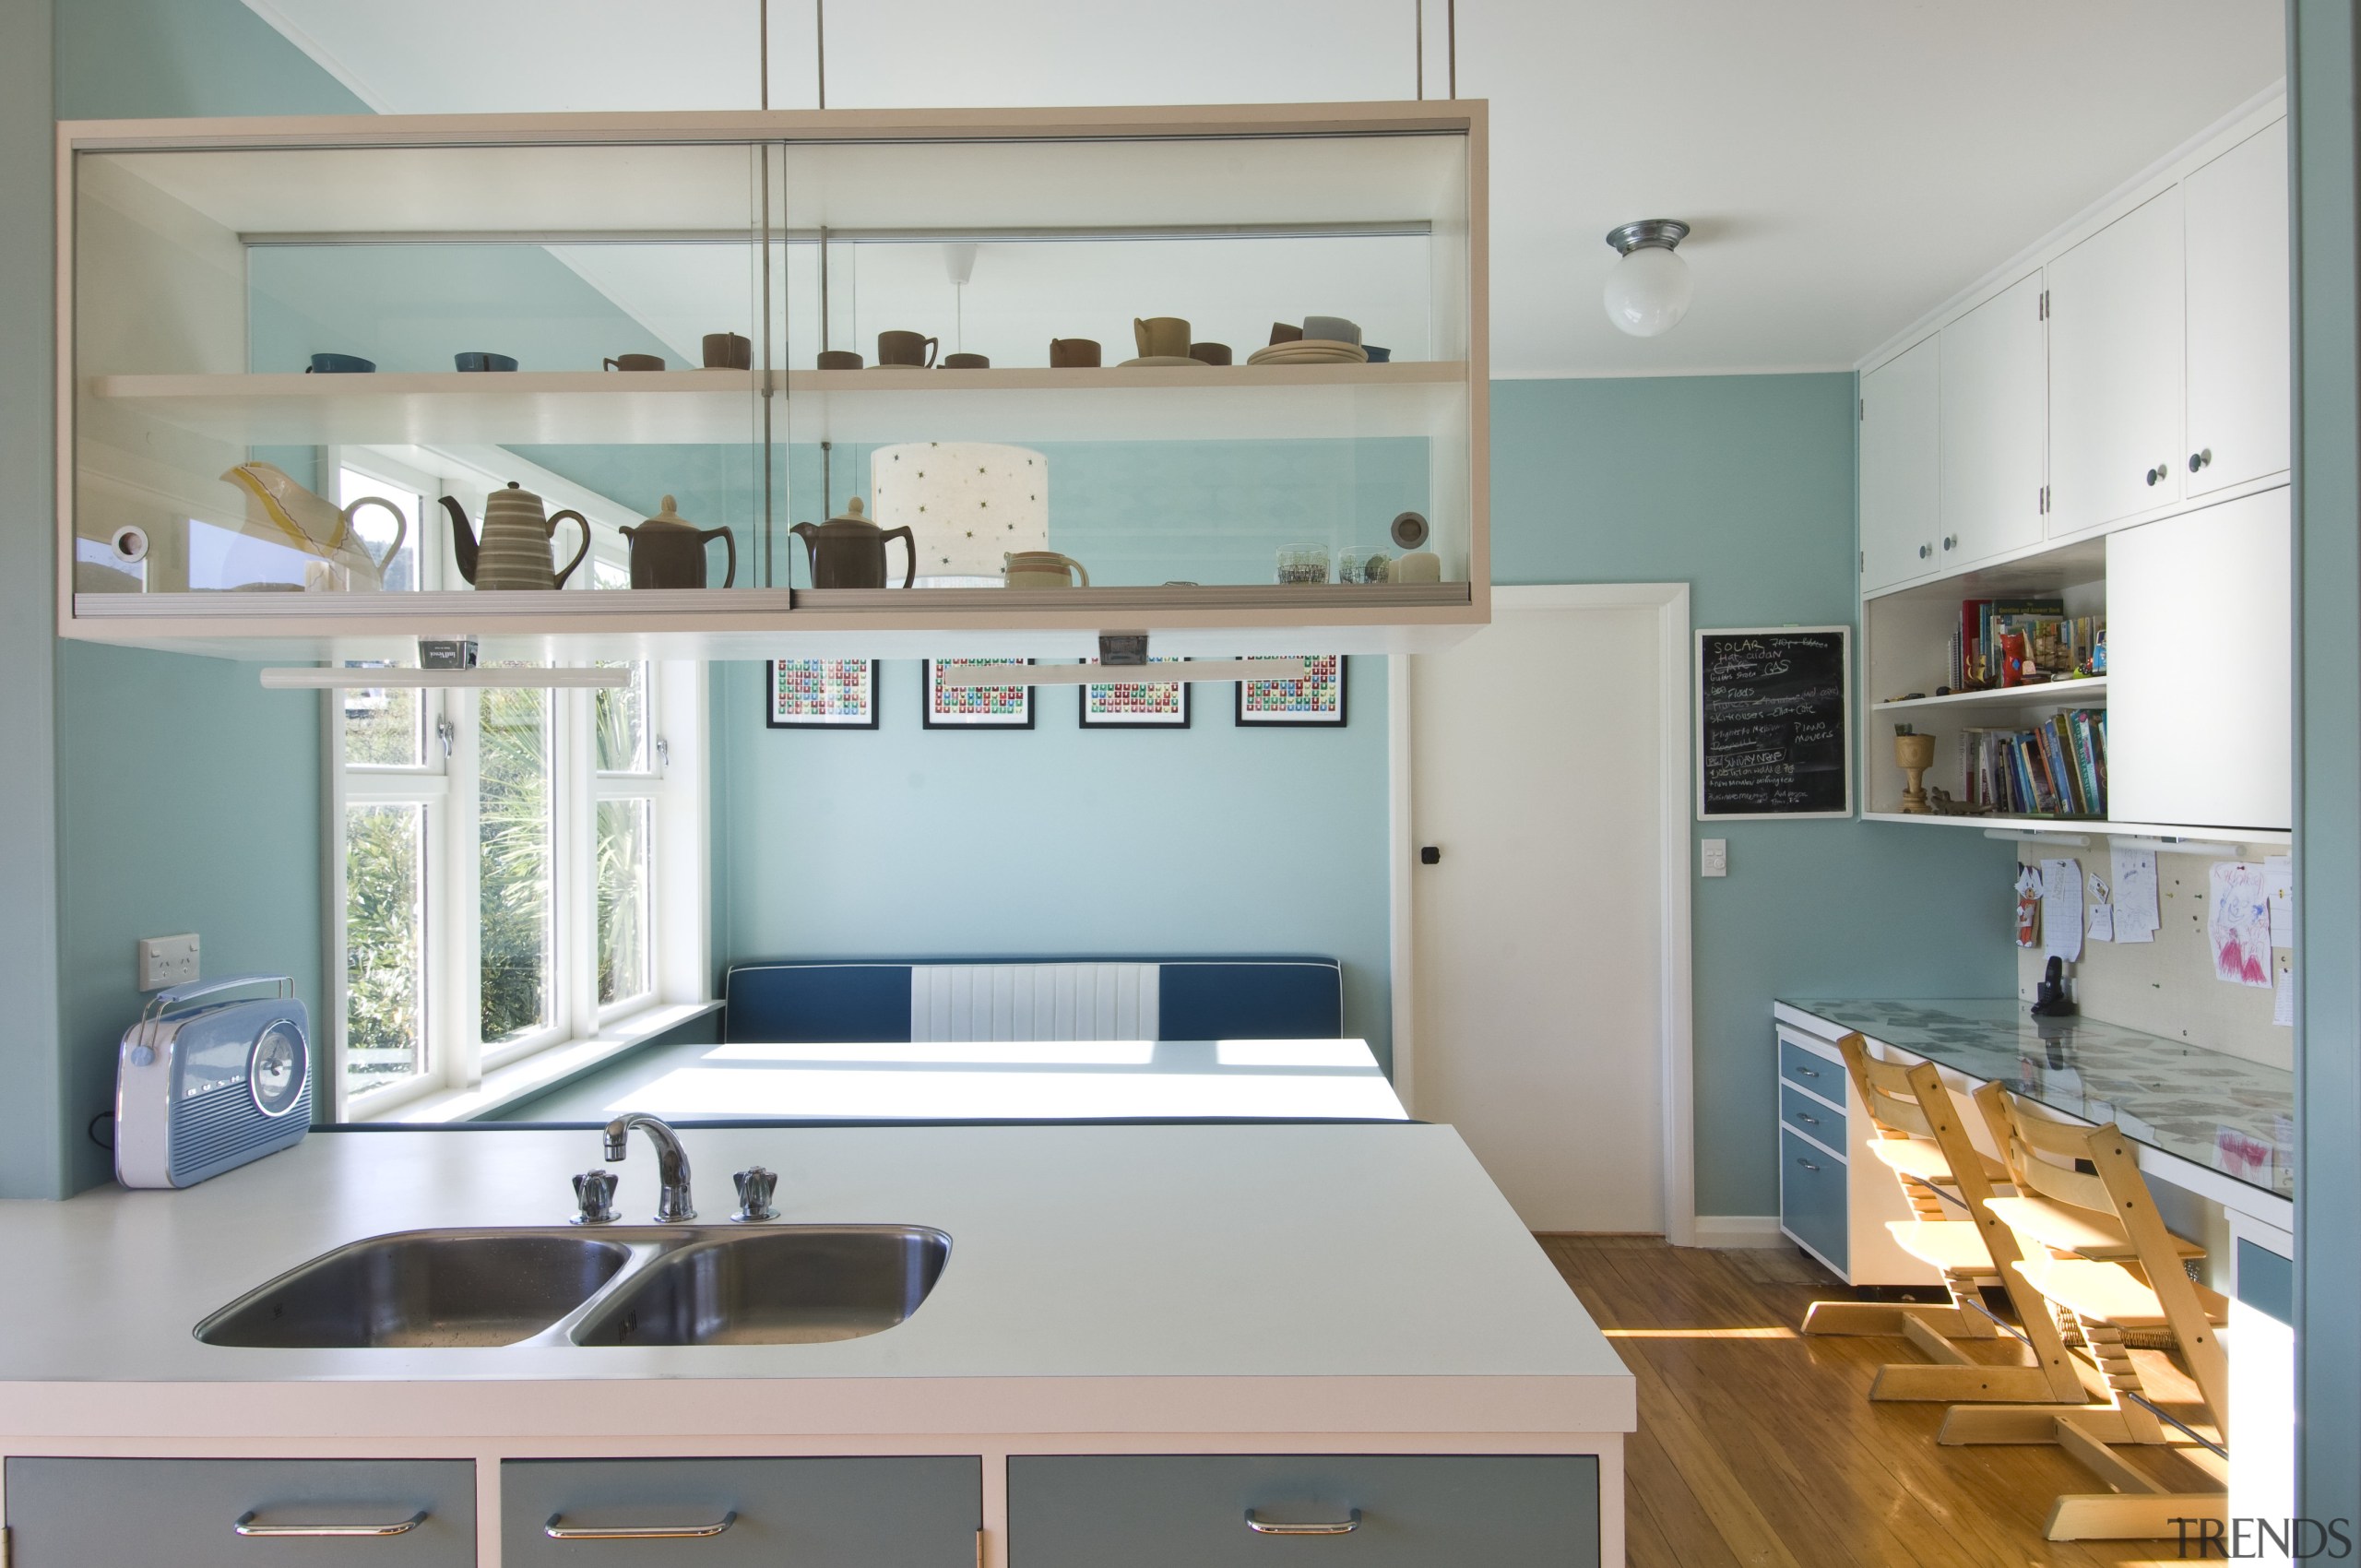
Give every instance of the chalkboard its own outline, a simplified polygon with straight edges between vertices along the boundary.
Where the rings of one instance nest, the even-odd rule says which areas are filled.
[[[1835,626],[1707,630],[1697,633],[1698,812],[1700,818],[1826,817],[1852,815],[1849,627]]]

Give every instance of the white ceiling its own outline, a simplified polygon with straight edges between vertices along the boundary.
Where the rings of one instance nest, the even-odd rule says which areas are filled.
[[[1842,367],[2276,81],[2284,73],[2281,0],[1458,0],[1458,90],[1491,101],[1493,365],[1505,376]],[[838,0],[826,10],[829,107],[1253,101],[1407,98],[1417,91],[1418,0]],[[325,0],[246,0],[374,107],[405,113],[749,107],[760,92],[755,0],[409,0],[398,7]],[[1605,321],[1598,287],[1614,256],[1600,238],[1615,224],[1650,215],[1689,220],[1696,303],[1676,331],[1653,340],[1625,339]],[[817,97],[813,0],[771,0],[772,105],[810,108]],[[1444,0],[1423,6],[1428,95],[1445,90]],[[666,302],[624,300],[643,318]]]

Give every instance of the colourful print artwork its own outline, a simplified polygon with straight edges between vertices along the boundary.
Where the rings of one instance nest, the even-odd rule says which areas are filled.
[[[931,729],[1029,729],[1033,727],[1033,688],[1027,684],[962,686],[944,683],[938,678],[944,671],[979,667],[1020,669],[1031,660],[998,659],[927,659],[922,664],[924,727]]]
[[[864,659],[795,659],[769,660],[766,697],[766,723],[772,728],[878,728],[875,661]]]
[[[1080,726],[1086,728],[1187,729],[1190,723],[1189,683],[1178,681],[1148,683],[1089,683],[1080,687]],[[1150,663],[1180,663],[1182,659],[1156,658]]]
[[[1246,680],[1238,683],[1235,722],[1239,725],[1342,727],[1346,722],[1346,661],[1343,655],[1305,656],[1306,675],[1300,679]]]

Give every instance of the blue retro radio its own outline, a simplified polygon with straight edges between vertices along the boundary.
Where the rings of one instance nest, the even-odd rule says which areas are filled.
[[[158,992],[141,1018],[121,1039],[115,1111],[115,1161],[117,1180],[126,1187],[184,1188],[300,1141],[308,1131],[312,1100],[307,1011],[288,977],[247,974]],[[257,985],[271,985],[275,997],[183,1006],[196,996]]]

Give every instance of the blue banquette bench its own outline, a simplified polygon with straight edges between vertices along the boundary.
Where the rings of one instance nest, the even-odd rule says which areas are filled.
[[[1322,956],[1146,958],[792,960],[734,965],[725,973],[724,1041],[785,1043],[1101,1039],[1335,1039],[1343,1034],[1340,963]]]

